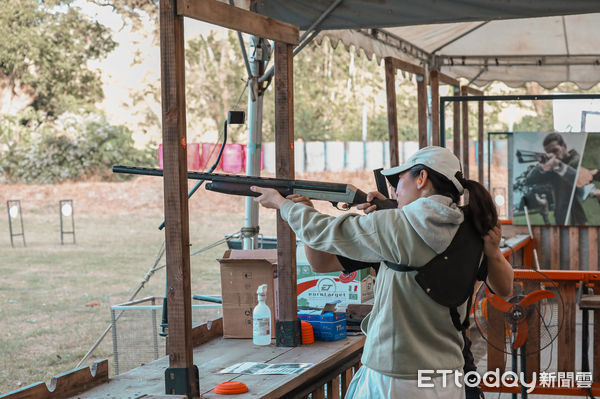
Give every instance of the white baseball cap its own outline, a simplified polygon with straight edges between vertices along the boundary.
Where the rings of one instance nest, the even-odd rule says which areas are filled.
[[[404,164],[384,170],[381,173],[386,176],[388,180],[393,187],[397,185],[399,178],[398,174],[408,170],[417,165],[423,165],[441,174],[453,183],[460,195],[464,193],[464,188],[458,180],[456,175],[459,171],[462,175],[462,168],[459,159],[454,155],[452,151],[444,147],[434,146],[428,146],[421,149],[411,156]]]

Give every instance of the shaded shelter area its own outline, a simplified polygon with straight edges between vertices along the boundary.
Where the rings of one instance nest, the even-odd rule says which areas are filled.
[[[234,358],[236,349],[228,346],[218,334],[218,329],[192,330],[189,254],[189,222],[187,198],[186,115],[184,74],[185,62],[183,33],[185,16],[274,40],[275,98],[276,177],[294,179],[293,49],[299,42],[299,30],[309,28],[326,10],[330,11],[314,29],[386,60],[391,166],[397,165],[397,131],[394,127],[395,113],[395,98],[393,78],[397,69],[417,74],[420,107],[419,140],[421,146],[439,143],[439,116],[427,111],[427,85],[434,111],[440,84],[450,84],[458,95],[481,94],[479,90],[461,85],[457,78],[463,77],[479,85],[498,79],[516,85],[532,79],[545,87],[552,87],[563,81],[573,81],[583,87],[589,87],[600,81],[600,35],[579,36],[570,30],[579,26],[577,19],[593,22],[600,9],[600,2],[581,0],[568,2],[535,0],[527,2],[467,1],[389,1],[377,2],[343,1],[285,1],[265,0],[242,4],[257,12],[213,0],[160,0],[160,16],[165,212],[169,333],[167,344],[168,366],[163,358],[158,375],[165,375],[164,386],[167,393],[195,397],[213,387],[199,387],[198,366],[213,378],[218,368],[205,367],[210,358],[195,357],[194,346],[201,343],[215,345],[218,351],[231,350]],[[295,235],[280,217],[277,222],[279,295],[276,346],[284,348],[299,347],[299,322],[297,317],[296,286]],[[542,17],[564,40],[530,40],[527,48],[515,47],[510,54],[504,45],[512,41],[494,36],[494,32],[510,31],[509,27],[501,28],[498,24],[506,23],[536,31],[528,19]],[[324,397],[323,381],[332,388],[356,371],[356,364],[329,357],[323,360],[315,358],[317,362],[327,361],[327,375],[316,376],[310,383],[321,383],[312,392],[313,398]],[[455,111],[455,152],[460,149],[458,116]],[[533,267],[531,255],[522,255],[522,267]],[[479,146],[483,145],[482,104],[481,106]],[[468,129],[463,121],[463,146],[468,138]],[[239,397],[278,397],[267,393]],[[594,353],[594,365],[600,365],[600,353]],[[69,395],[77,392],[77,383],[74,379]],[[353,347],[352,355],[360,354],[361,348]],[[481,157],[478,178],[483,178]],[[463,149],[463,162],[468,165],[467,154]],[[302,397],[308,393],[293,393],[292,397]],[[354,345],[361,340],[354,338],[347,341]],[[10,398],[27,397],[15,392]],[[546,42],[558,42],[555,49]],[[31,397],[65,397],[64,390],[63,395]],[[219,381],[244,377],[226,377]],[[92,384],[87,380],[85,390]],[[598,270],[597,259],[593,270]]]
[[[362,49],[368,57],[392,57],[440,71],[456,78],[462,77],[479,86],[495,81],[501,81],[512,87],[522,86],[526,82],[536,81],[548,90],[563,82],[573,82],[583,89],[589,89],[599,81],[600,37],[598,33],[600,4],[593,1],[560,2],[556,1],[511,2],[483,1],[399,1],[376,2],[342,1],[318,27],[322,36],[328,36],[334,44],[338,41]],[[296,0],[282,3],[272,0],[257,3],[257,12],[297,25],[302,29],[306,28],[333,2]]]

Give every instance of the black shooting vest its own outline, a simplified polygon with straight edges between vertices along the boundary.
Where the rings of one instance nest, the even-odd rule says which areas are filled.
[[[416,267],[384,261],[388,267],[399,272],[417,271],[415,278],[420,287],[424,290],[429,297],[439,304],[448,307],[454,325],[458,331],[464,331],[469,325],[469,313],[473,291],[482,257],[483,245],[483,240],[470,221],[465,220],[459,228],[452,241],[446,250],[421,267]],[[467,301],[467,313],[465,321],[461,323],[457,307]]]

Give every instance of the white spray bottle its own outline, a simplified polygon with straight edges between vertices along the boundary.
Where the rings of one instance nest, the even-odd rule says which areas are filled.
[[[263,284],[258,287],[257,293],[258,297],[258,303],[253,312],[253,343],[256,345],[269,345],[271,342],[271,312],[269,308],[265,303],[266,299],[267,288],[267,284]]]

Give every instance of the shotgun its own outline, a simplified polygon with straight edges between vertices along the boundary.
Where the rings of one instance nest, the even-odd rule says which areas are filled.
[[[298,194],[306,196],[310,199],[328,201],[338,209],[345,210],[344,208],[339,208],[338,204],[343,203],[349,207],[367,202],[366,193],[349,184],[336,183],[302,180],[293,180],[277,178],[253,177],[235,175],[195,172],[188,171],[188,178],[210,182],[204,186],[208,190],[233,195],[257,197],[261,194],[250,190],[250,186],[256,186],[276,189],[284,197],[293,194]],[[155,176],[163,176],[163,170],[161,169],[120,166],[113,166],[113,172],[131,174]],[[375,199],[370,203],[377,205],[377,209],[391,209],[396,208],[396,201]]]
[[[519,163],[527,163],[538,162],[543,164],[547,162],[549,158],[547,154],[528,150],[517,150],[516,153],[517,159]]]

